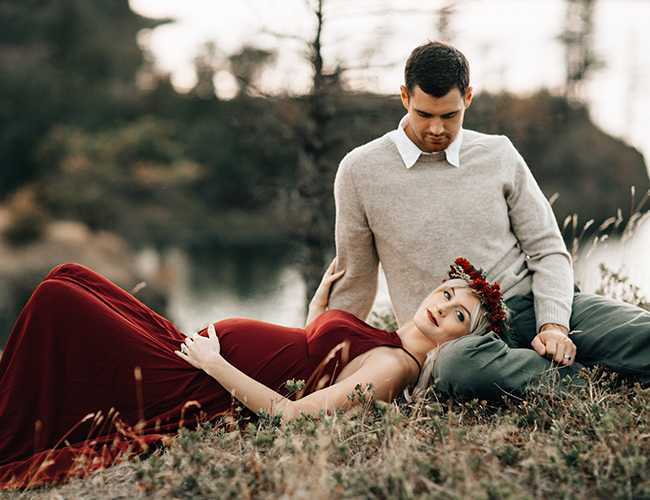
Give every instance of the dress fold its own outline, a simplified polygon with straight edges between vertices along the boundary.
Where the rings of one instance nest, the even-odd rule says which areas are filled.
[[[144,451],[154,443],[177,432],[180,425],[193,426],[201,419],[215,420],[233,410],[232,396],[215,380],[174,354],[185,337],[173,324],[103,277],[78,264],[65,264],[54,269],[36,289],[16,322],[0,361],[0,489],[24,487],[44,482],[57,483],[68,477],[82,475],[109,465],[121,456]],[[347,341],[353,346],[347,355],[349,359],[379,345],[402,347],[398,335],[370,327],[350,314],[337,310],[325,312],[305,329],[286,327],[248,319],[230,319],[214,323],[224,358],[248,375],[287,396],[283,385],[289,379],[308,380],[316,369],[331,382],[347,360],[338,357],[323,364],[328,354],[342,342]]]

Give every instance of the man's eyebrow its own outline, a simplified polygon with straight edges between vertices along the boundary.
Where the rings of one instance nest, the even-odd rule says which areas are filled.
[[[441,115],[439,115],[443,117],[459,113],[462,109],[458,109],[456,110],[450,111]],[[434,116],[429,113],[423,110],[417,109],[419,108],[414,108],[415,111],[419,114],[429,116]]]
[[[459,307],[463,308],[467,313],[471,322],[471,313],[463,304],[459,304]],[[453,287],[450,288],[450,289],[455,298],[456,295]]]

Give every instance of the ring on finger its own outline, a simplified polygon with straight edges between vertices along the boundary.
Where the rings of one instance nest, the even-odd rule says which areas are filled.
[[[573,358],[572,357],[568,355],[565,354],[564,356],[564,360],[565,359],[569,361]]]

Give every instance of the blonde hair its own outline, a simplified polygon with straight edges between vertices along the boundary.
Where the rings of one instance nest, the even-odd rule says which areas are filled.
[[[432,382],[432,377],[434,364],[442,348],[449,342],[446,342],[437,346],[428,352],[424,362],[417,382],[411,391],[407,388],[404,392],[404,396],[409,402],[417,398],[423,397]],[[486,310],[480,301],[471,312],[471,318],[470,329],[468,335],[481,336],[487,334],[487,329],[490,325],[490,321]],[[429,297],[443,288],[463,288],[471,292],[471,290],[466,281],[460,278],[454,278],[446,281],[432,292]]]

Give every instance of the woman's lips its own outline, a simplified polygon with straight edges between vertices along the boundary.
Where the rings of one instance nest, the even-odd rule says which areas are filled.
[[[432,312],[428,309],[427,310],[427,314],[430,321],[437,326],[439,326],[437,321],[435,317]]]

